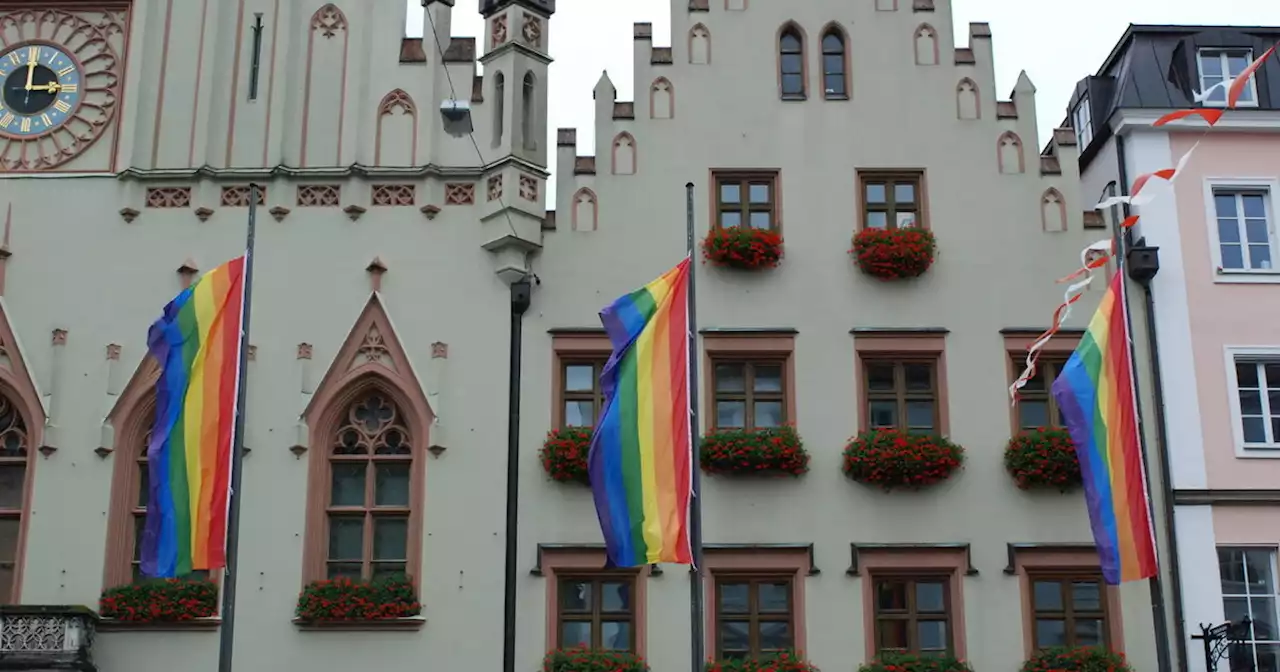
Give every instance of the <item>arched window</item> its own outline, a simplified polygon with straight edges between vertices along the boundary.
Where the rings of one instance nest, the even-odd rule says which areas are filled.
[[[493,129],[493,145],[496,147],[501,143],[504,130],[505,96],[505,81],[504,76],[501,72],[495,73],[494,88],[494,106]]]
[[[805,84],[804,43],[803,38],[798,28],[793,25],[788,25],[781,33],[779,39],[779,70],[781,93],[782,99],[803,99],[805,95]]]
[[[532,72],[527,72],[523,79],[521,111],[522,115],[522,129],[523,145],[526,150],[533,150],[537,148],[535,116],[536,110],[536,81]]]
[[[330,438],[331,447],[328,459],[329,493],[326,504],[327,552],[325,565],[327,578],[374,579],[392,575],[409,573],[413,440],[401,410],[387,394],[374,388],[359,397],[346,408]]]
[[[0,394],[0,604],[10,603],[16,592],[16,580],[20,531],[23,518],[30,443],[26,424],[16,405],[6,396]]]
[[[833,27],[824,34],[822,40],[822,58],[824,97],[830,99],[838,99],[847,98],[848,92],[846,66],[846,55],[844,38],[840,31]]]

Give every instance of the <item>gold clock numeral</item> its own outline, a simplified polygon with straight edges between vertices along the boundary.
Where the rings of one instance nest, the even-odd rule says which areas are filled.
[[[68,66],[57,73],[59,77],[64,77],[74,72],[74,66]]]
[[[51,65],[58,59],[59,53],[55,51],[50,54],[48,61]]]
[[[16,51],[9,54],[8,58],[11,63],[15,65],[21,64],[22,60],[20,55]]]
[[[71,106],[63,100],[59,100],[54,103],[54,108],[58,111],[64,113],[70,112]]]
[[[41,120],[43,124],[47,127],[52,127],[53,123],[51,119],[47,113],[41,115]]]
[[[29,62],[36,63],[38,60],[40,52],[40,47],[36,46],[32,46],[29,50]]]
[[[21,122],[20,130],[25,133],[30,131],[32,122],[31,118],[27,117],[24,117]]]
[[[0,118],[0,127],[9,128],[12,124],[15,118],[13,114],[6,111]]]
[[[78,91],[78,84],[67,84],[61,86],[61,90],[66,93],[73,93]]]

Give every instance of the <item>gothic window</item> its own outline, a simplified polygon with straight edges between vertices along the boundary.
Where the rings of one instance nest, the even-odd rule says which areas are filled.
[[[22,519],[25,514],[26,475],[28,467],[29,445],[26,425],[16,405],[7,397],[0,395],[0,604],[9,603],[16,591],[19,539]]]
[[[804,99],[806,91],[805,81],[804,42],[802,34],[798,27],[793,24],[788,24],[780,33],[778,46],[779,52],[779,72],[781,96],[784,100],[795,100]]]
[[[527,72],[524,77],[522,89],[522,103],[521,107],[523,147],[527,150],[535,150],[537,146],[535,117],[536,109],[536,81],[532,72]]]
[[[494,88],[493,144],[495,147],[501,143],[504,130],[504,111],[505,83],[504,76],[501,72],[495,73]]]
[[[825,99],[844,99],[848,97],[848,88],[846,64],[846,46],[843,34],[837,27],[832,26],[824,33],[821,44],[822,52],[823,84],[823,91]]]

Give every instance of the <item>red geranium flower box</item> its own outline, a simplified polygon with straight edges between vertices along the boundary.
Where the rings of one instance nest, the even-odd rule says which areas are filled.
[[[934,262],[937,250],[936,239],[931,231],[917,226],[911,226],[894,229],[864,229],[853,237],[853,247],[850,251],[860,269],[868,275],[883,280],[892,280],[918,277],[924,274]]]
[[[710,474],[753,474],[798,476],[807,472],[810,457],[794,427],[789,424],[779,427],[750,430],[744,429],[725,429],[711,431],[702,438],[700,449],[700,463],[703,470]]]
[[[559,482],[589,484],[588,475],[588,457],[592,435],[592,427],[567,427],[562,429],[551,430],[545,439],[539,455],[543,468],[552,479]]]
[[[803,655],[793,651],[785,651],[777,654],[726,660],[709,660],[705,668],[705,672],[820,672],[818,668],[804,659]]]
[[[713,227],[701,243],[705,261],[717,266],[748,270],[756,270],[776,267],[783,256],[783,240],[781,235],[775,231],[744,226],[733,227]]]
[[[1006,448],[1004,458],[1005,467],[1018,487],[1025,490],[1035,488],[1057,488],[1065,493],[1082,483],[1082,474],[1074,442],[1066,429],[1053,427],[1039,427],[1020,432],[1010,440]]]
[[[104,618],[122,621],[149,623],[167,623],[215,617],[217,613],[219,592],[217,584],[208,580],[156,579],[110,588],[102,593],[99,604],[99,614]]]
[[[912,434],[893,428],[879,428],[863,432],[849,441],[844,452],[843,472],[851,479],[864,484],[880,487],[887,491],[897,488],[917,489],[944,481],[963,465],[964,449],[943,437]]]
[[[860,667],[858,672],[973,672],[973,668],[965,661],[948,654],[940,654],[885,653],[878,656],[875,660]]]
[[[385,620],[417,616],[422,612],[412,580],[406,576],[396,576],[372,581],[356,581],[346,578],[316,581],[306,586],[299,596],[295,614],[298,622],[367,621]]]
[[[1040,650],[1024,663],[1020,672],[1133,672],[1133,668],[1127,663],[1124,655],[1099,647],[1059,647]]]
[[[649,667],[645,660],[636,654],[627,651],[590,649],[586,647],[573,647],[549,651],[544,658],[541,672],[649,672]]]

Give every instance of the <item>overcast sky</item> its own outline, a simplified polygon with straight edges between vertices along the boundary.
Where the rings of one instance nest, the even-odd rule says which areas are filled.
[[[998,94],[1007,99],[1021,70],[1025,69],[1036,87],[1041,146],[1054,126],[1065,118],[1065,104],[1077,80],[1095,71],[1129,24],[1280,25],[1280,0],[1071,0],[1065,3],[1042,0],[939,0],[938,5],[952,4],[959,47],[967,43],[969,22],[988,22],[992,29]],[[632,23],[640,21],[653,22],[656,46],[670,46],[669,23],[671,0],[558,0],[551,30],[551,53],[555,60],[550,71],[550,134],[558,127],[577,127],[580,154],[594,151],[592,90],[603,68],[607,70],[621,100],[632,100]],[[475,0],[457,0],[453,15],[453,36],[481,36],[484,27]],[[407,0],[409,35],[420,36],[422,21],[421,0]],[[764,0],[771,2],[873,2],[869,0]]]

